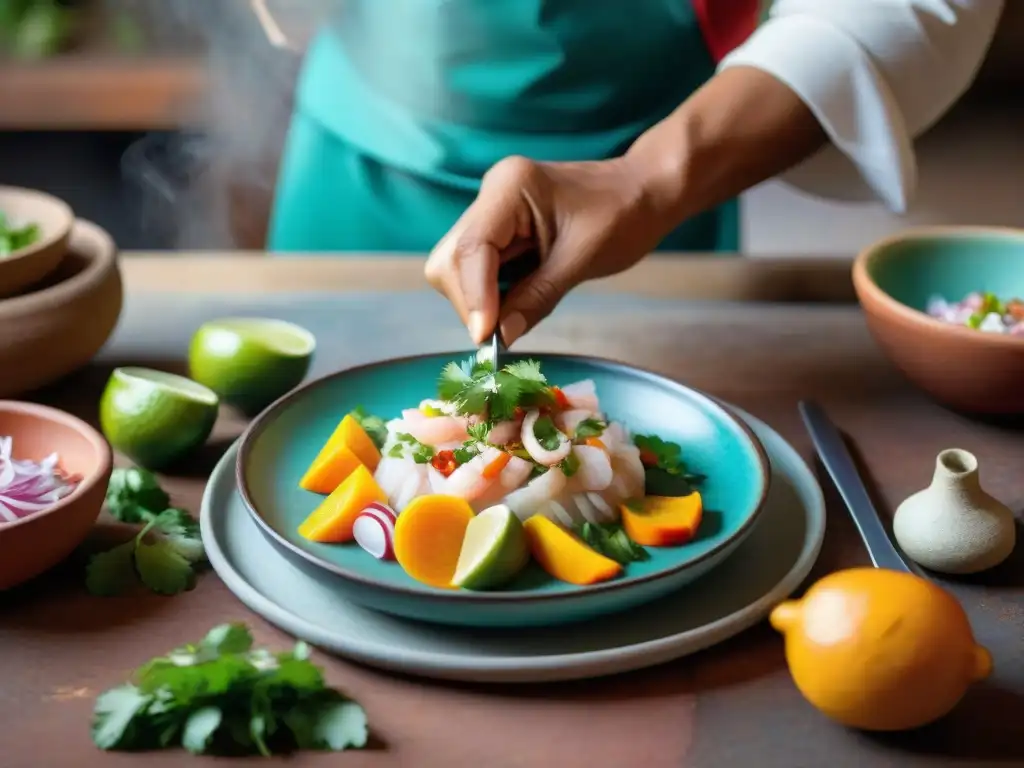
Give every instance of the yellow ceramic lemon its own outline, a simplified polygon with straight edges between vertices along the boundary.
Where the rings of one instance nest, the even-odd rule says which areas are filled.
[[[784,635],[787,661],[798,690],[819,710],[844,725],[865,730],[894,731],[919,727],[942,717],[954,707],[972,683],[990,676],[993,664],[989,652],[975,642],[967,616],[955,598],[935,584],[914,575],[876,568],[855,568],[834,573],[816,582],[801,600],[784,602],[775,608],[770,617],[773,627]]]

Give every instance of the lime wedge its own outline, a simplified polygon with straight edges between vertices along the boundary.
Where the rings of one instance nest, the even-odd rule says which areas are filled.
[[[314,336],[308,331],[296,325],[277,319],[239,317],[213,320],[202,325],[193,336],[189,352],[189,368],[191,377],[215,392],[226,402],[251,415],[257,413],[299,384],[307,374],[316,345]]]
[[[219,399],[215,392],[189,379],[162,371],[135,367],[114,369],[100,400],[100,426],[111,446],[139,465],[151,469],[159,469],[182,459],[205,442],[217,419]]]
[[[516,515],[506,505],[496,505],[481,512],[470,521],[464,538],[453,581],[454,586],[470,590],[484,590],[499,587],[511,580],[527,564],[529,557],[527,540],[522,524]]]

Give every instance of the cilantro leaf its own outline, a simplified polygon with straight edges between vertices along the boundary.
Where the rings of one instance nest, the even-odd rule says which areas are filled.
[[[472,439],[481,443],[486,442],[486,439],[492,429],[492,425],[488,422],[478,422],[467,426],[466,431]]]
[[[350,747],[357,748],[365,748],[368,738],[368,726],[366,714],[362,707],[350,701],[339,700],[322,705],[317,715],[313,731],[313,742],[319,748],[334,751],[342,751]]]
[[[188,751],[194,754],[202,754],[210,745],[215,733],[223,721],[223,713],[217,706],[207,706],[194,711],[187,719],[182,734],[182,746]]]
[[[178,744],[194,754],[260,754],[267,756],[299,749],[340,750],[365,747],[369,734],[365,710],[338,691],[326,686],[321,669],[308,660],[309,648],[300,641],[291,652],[274,653],[264,648],[253,649],[251,633],[243,624],[227,624],[214,628],[197,644],[182,646],[143,665],[134,675],[134,681],[101,694],[95,704],[92,731],[94,743],[102,749],[117,750],[166,748]]]
[[[579,528],[578,534],[593,550],[623,565],[627,565],[632,562],[641,561],[649,559],[649,553],[642,547],[633,541],[619,524],[596,524],[589,522],[584,522]]]
[[[387,456],[393,458],[400,458],[404,456],[404,449],[402,445],[398,443],[394,443],[388,451]]]
[[[479,454],[479,449],[477,444],[472,440],[464,443],[462,447],[454,450],[453,455],[456,462],[460,466],[470,461]]]
[[[602,421],[594,418],[586,418],[579,422],[576,427],[574,434],[574,438],[583,440],[592,437],[598,437],[603,434],[608,425]]]
[[[579,469],[580,465],[580,461],[574,453],[570,453],[559,465],[561,470],[566,477],[573,477]]]
[[[473,383],[472,372],[472,367],[467,368],[466,362],[460,363],[452,361],[445,366],[438,381],[438,398],[445,401],[457,401],[463,390]]]
[[[132,467],[128,468],[116,468],[112,471],[106,494],[107,507],[110,514],[120,521],[131,524],[145,523],[168,507],[170,498],[160,485],[155,474],[142,468]]]
[[[370,414],[361,406],[357,406],[350,414],[360,425],[374,443],[378,449],[381,449],[387,440],[388,434],[384,419]]]
[[[86,588],[91,595],[106,597],[120,595],[128,589],[136,580],[134,565],[135,539],[133,539],[105,552],[95,554],[90,558],[86,570]]]
[[[542,372],[538,361],[532,360],[523,360],[507,364],[503,370],[512,376],[520,380],[529,385],[536,385],[536,387],[527,387],[539,389],[546,388],[547,384],[546,378]]]
[[[547,450],[555,450],[560,446],[564,438],[558,430],[550,416],[542,416],[536,420],[534,428],[534,434],[541,446]]]
[[[155,593],[166,595],[173,595],[192,589],[195,584],[195,574],[189,561],[171,546],[162,541],[149,543],[140,541],[135,550],[135,565],[141,582]]]
[[[429,463],[435,454],[435,449],[431,446],[422,443],[408,433],[399,433],[396,437],[399,442],[389,450],[388,454],[390,457],[399,458],[407,456],[413,459],[416,464],[424,464]]]

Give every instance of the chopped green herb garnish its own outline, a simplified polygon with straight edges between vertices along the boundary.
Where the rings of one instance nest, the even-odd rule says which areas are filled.
[[[645,549],[631,540],[620,524],[607,524],[601,525],[588,522],[583,522],[579,528],[579,536],[595,551],[623,565],[649,559],[649,555]]]
[[[453,451],[453,455],[457,464],[461,465],[467,463],[479,454],[479,449],[477,444],[472,440],[464,442],[463,446]]]
[[[687,470],[681,456],[681,448],[678,444],[666,441],[654,435],[635,435],[634,443],[641,453],[645,463],[650,463],[643,454],[649,456],[655,466],[670,474],[681,475]]]
[[[481,442],[485,442],[488,435],[492,428],[491,424],[487,422],[479,422],[481,423],[470,424],[467,428],[467,432],[472,439]]]
[[[11,227],[3,213],[0,211],[0,258],[6,257],[21,249],[32,245],[38,241],[42,232],[37,224],[31,224],[18,228]]]
[[[379,417],[368,414],[362,406],[358,406],[349,414],[356,420],[379,449],[383,447],[387,440],[388,434],[387,428],[383,419]]]
[[[410,434],[406,433],[397,433],[396,438],[399,442],[392,446],[388,452],[389,457],[398,458],[408,456],[414,460],[417,464],[425,464],[430,462],[435,453],[434,448],[428,445],[422,443]]]
[[[321,669],[309,660],[309,647],[300,642],[290,652],[274,653],[265,649],[252,649],[252,635],[244,625],[230,624],[213,628],[199,644],[184,646],[149,662],[136,671],[131,682],[106,691],[96,699],[91,733],[95,745],[103,750],[140,751],[180,746],[195,754],[269,756],[306,749],[339,751],[365,747],[369,736],[365,711],[355,702],[325,684]]]
[[[549,416],[542,416],[536,420],[534,428],[534,433],[538,441],[543,448],[550,451],[556,449],[561,445],[563,438],[553,421]]]
[[[512,363],[496,373],[490,363],[477,362],[471,359],[461,363],[451,362],[443,370],[438,383],[438,394],[441,399],[453,403],[461,415],[484,415],[493,422],[511,419],[519,407],[530,398],[544,393],[548,388],[538,362],[529,360]]]
[[[570,453],[559,465],[560,469],[566,477],[572,477],[579,470],[580,462],[574,453]]]
[[[588,418],[581,421],[576,427],[574,435],[576,439],[584,439],[592,437],[598,437],[607,429],[607,424],[595,418]]]

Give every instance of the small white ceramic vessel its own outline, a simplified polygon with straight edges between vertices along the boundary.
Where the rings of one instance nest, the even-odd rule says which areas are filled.
[[[933,571],[950,574],[969,574],[989,569],[1003,562],[1015,547],[1016,529],[1014,515],[1008,507],[984,491],[980,485],[977,458],[972,454],[962,449],[947,449],[938,455],[931,485],[907,498],[897,509],[893,524],[895,538],[905,553],[918,564]]]

